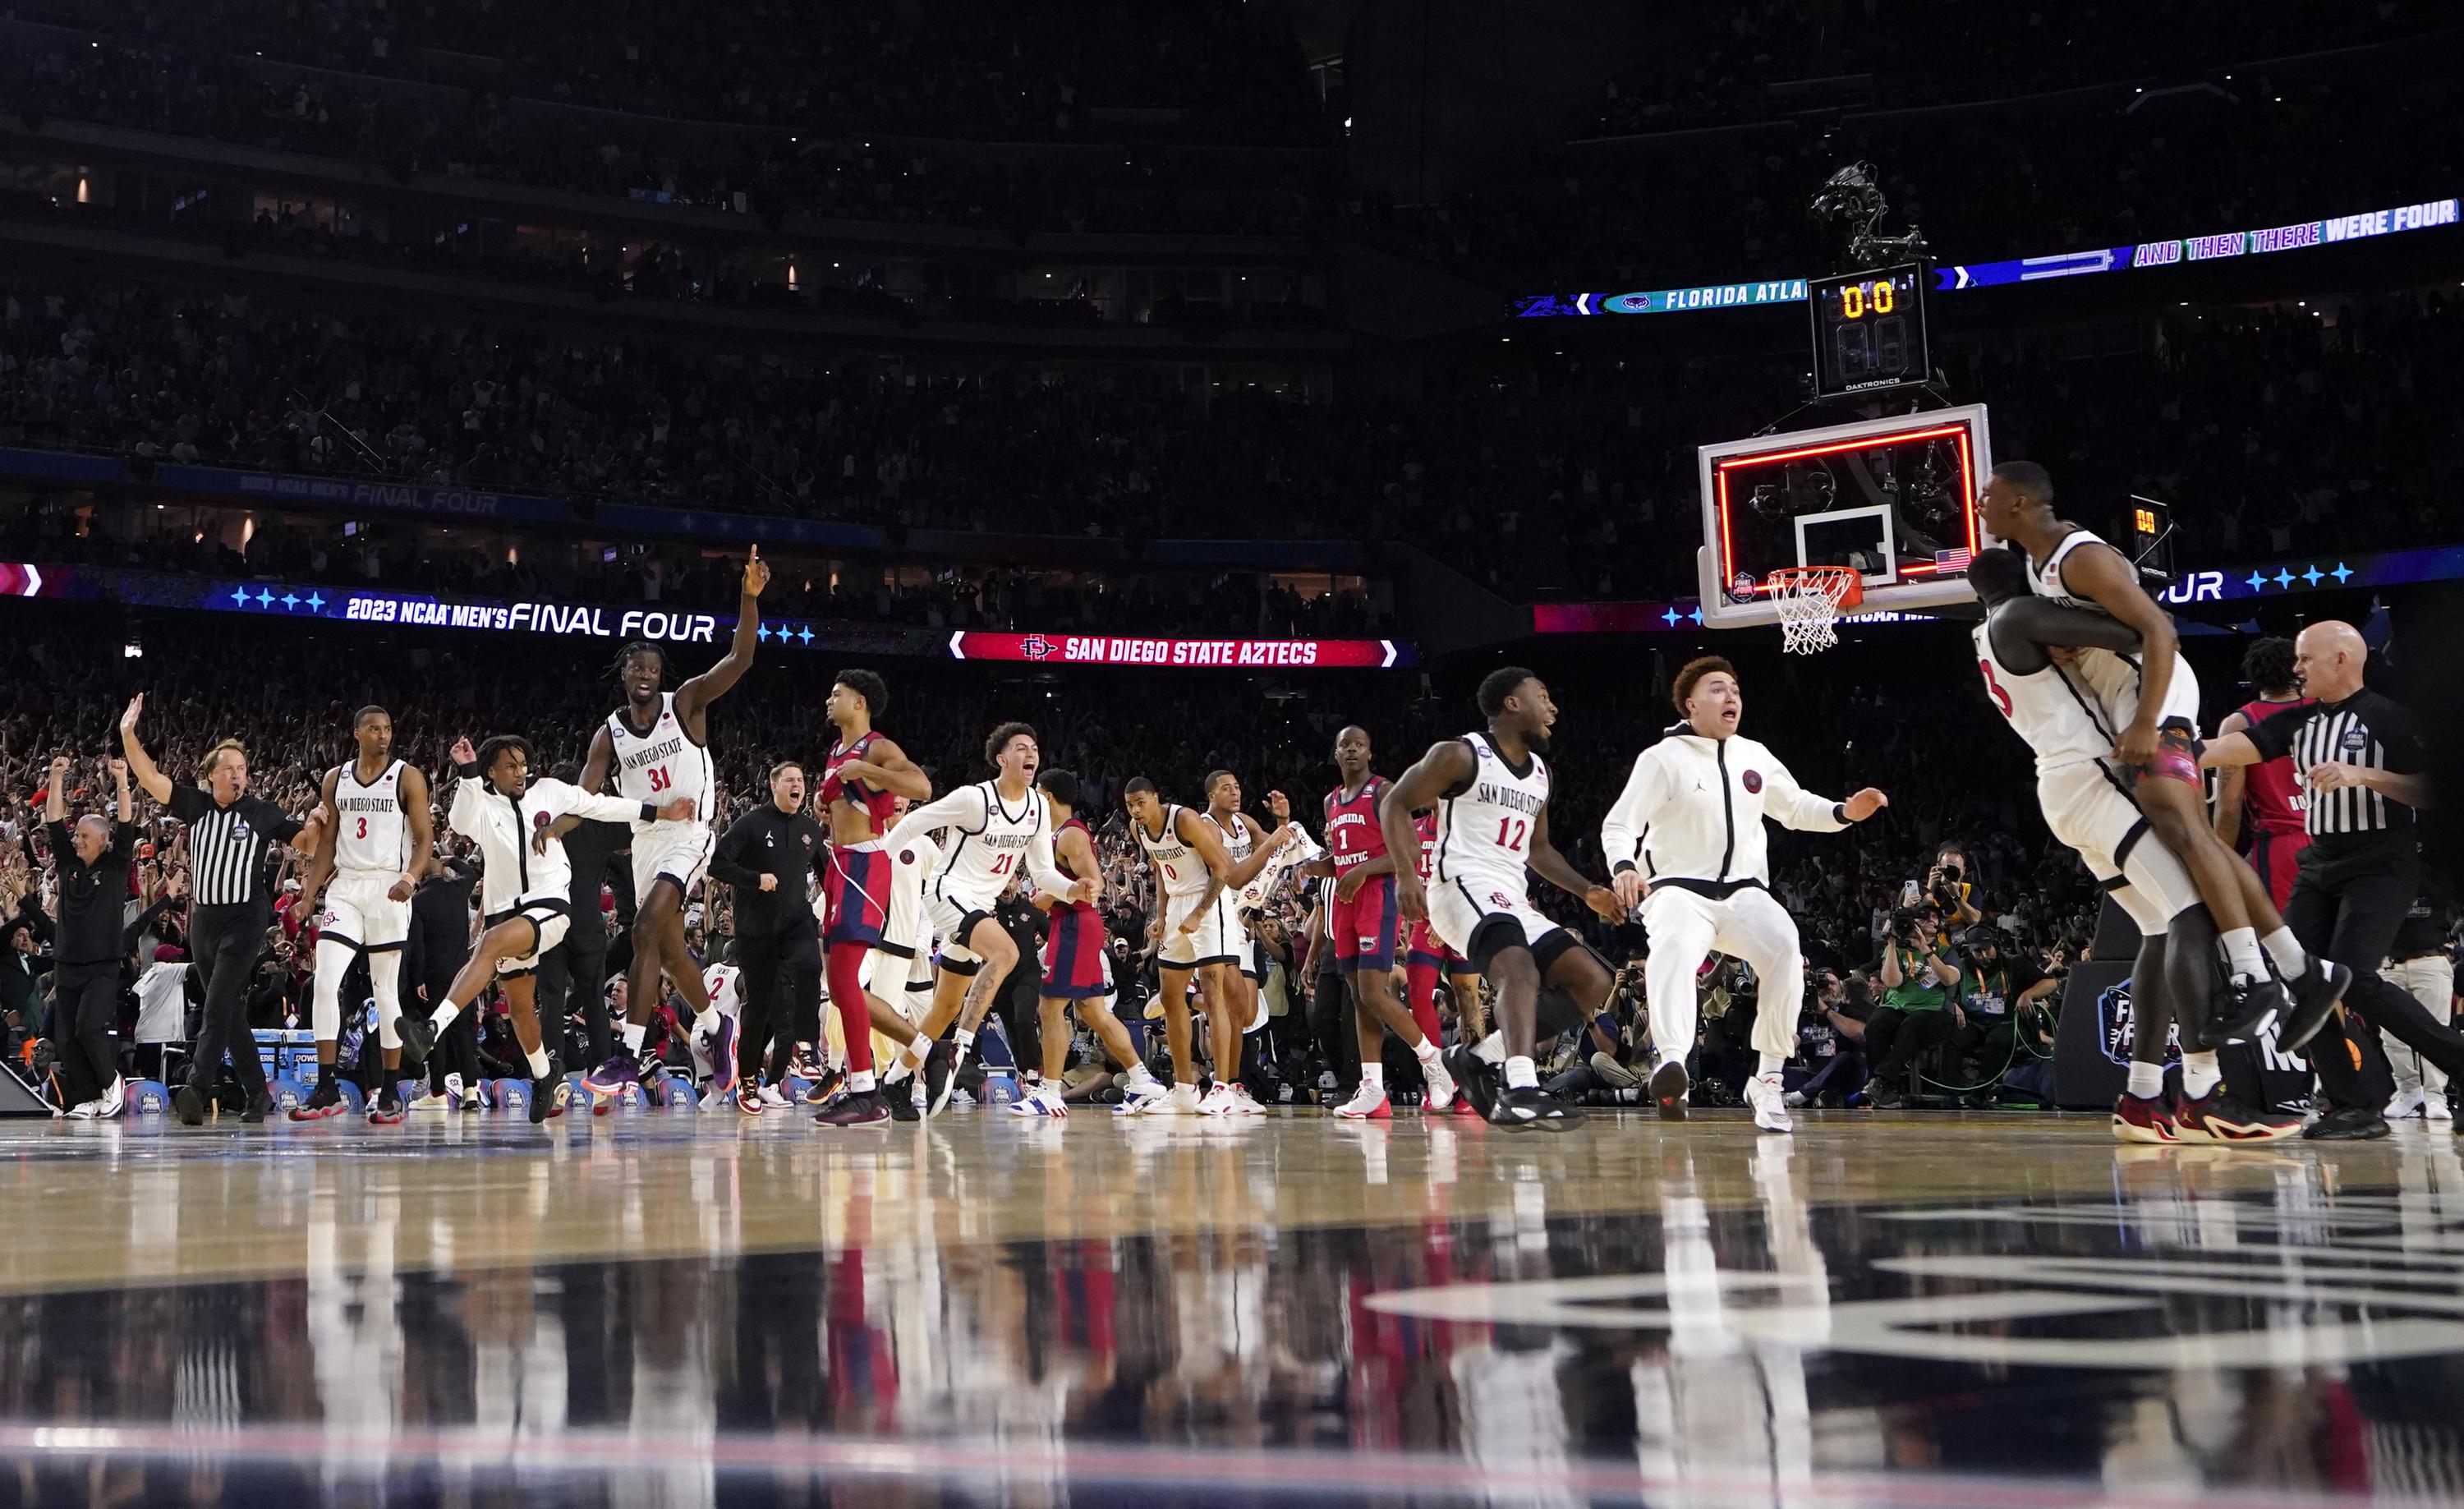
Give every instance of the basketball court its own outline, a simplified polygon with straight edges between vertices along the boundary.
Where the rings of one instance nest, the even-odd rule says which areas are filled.
[[[977,1110],[883,1132],[818,1133],[802,1118],[632,1113],[537,1129],[505,1114],[187,1132],[161,1120],[0,1127],[0,1197],[45,1227],[0,1255],[15,1338],[1,1376],[10,1502],[815,1503],[1242,1501],[2053,1504],[2305,1502],[2464,1490],[2464,1163],[2454,1137],[2415,1123],[2383,1143],[2203,1149],[2118,1147],[2101,1117],[1806,1114],[1794,1137],[1758,1137],[1740,1113],[1705,1112],[1683,1126],[1609,1113],[1562,1137],[1443,1118],[1346,1125],[1309,1114],[1177,1123],[1085,1111],[1058,1123]],[[2162,1489],[2108,1495],[2105,1477],[2123,1469]]]

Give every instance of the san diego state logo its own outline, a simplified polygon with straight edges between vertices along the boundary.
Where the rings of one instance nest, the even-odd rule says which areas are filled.
[[[1030,633],[1022,638],[1020,647],[1022,655],[1028,659],[1039,661],[1048,658],[1059,653],[1057,646],[1040,634]]]
[[[1742,777],[1742,785],[1749,793],[1757,794],[1764,788],[1764,779],[1758,771],[1749,769]]]

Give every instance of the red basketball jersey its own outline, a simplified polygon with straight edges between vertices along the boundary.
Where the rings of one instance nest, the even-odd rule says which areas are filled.
[[[1414,816],[1414,828],[1419,841],[1419,857],[1417,868],[1419,878],[1425,882],[1432,877],[1435,849],[1437,819],[1434,810]]]
[[[1056,867],[1072,881],[1093,877],[1078,874],[1060,848],[1060,836],[1073,828],[1088,835],[1091,846],[1091,831],[1082,819],[1074,815],[1057,828],[1053,835]],[[1065,901],[1056,897],[1051,917],[1057,920],[1067,913],[1094,914],[1095,908],[1089,903]]]
[[[1382,779],[1372,774],[1357,793],[1347,799],[1340,786],[1325,797],[1327,847],[1337,876],[1356,866],[1385,855],[1388,852],[1378,816],[1378,804],[1386,789]]]
[[[2306,799],[2290,755],[2250,766],[2245,770],[2244,802],[2246,822],[2253,830],[2280,834],[2303,834],[2306,831]],[[2294,709],[2313,705],[2315,699],[2305,698],[2287,702],[2253,701],[2237,709],[2247,722],[2255,725],[2270,717]]]
[[[891,825],[891,813],[895,798],[893,793],[873,789],[860,781],[842,781],[838,768],[848,761],[865,759],[870,748],[882,736],[869,730],[851,744],[844,745],[834,743],[825,762],[825,776],[819,794],[824,808],[836,801],[844,800],[867,810],[876,835],[885,834]]]

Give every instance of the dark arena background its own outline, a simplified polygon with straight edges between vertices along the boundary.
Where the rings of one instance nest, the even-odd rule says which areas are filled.
[[[0,1506],[1649,1504],[1714,1509],[2321,1509],[2464,1499],[2464,1160],[2456,1139],[2455,832],[2442,798],[2464,685],[2464,12],[2428,2],[1472,4],[1455,0],[920,0],[881,8],[535,0],[28,0],[0,9]]]

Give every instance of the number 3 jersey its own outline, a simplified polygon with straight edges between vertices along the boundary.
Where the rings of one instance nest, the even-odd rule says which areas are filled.
[[[708,826],[715,814],[713,766],[707,750],[685,731],[675,708],[675,693],[662,694],[660,716],[647,733],[637,733],[627,725],[625,709],[619,708],[607,719],[618,792],[630,801],[662,806],[679,796],[693,796],[697,803],[694,826]],[[633,825],[637,832],[657,825],[641,822],[637,816]]]
[[[333,803],[341,828],[336,841],[335,863],[337,870],[381,872],[390,877],[399,874],[409,861],[410,842],[401,786],[405,763],[395,759],[374,782],[363,785],[356,776],[356,761],[336,767]]]

